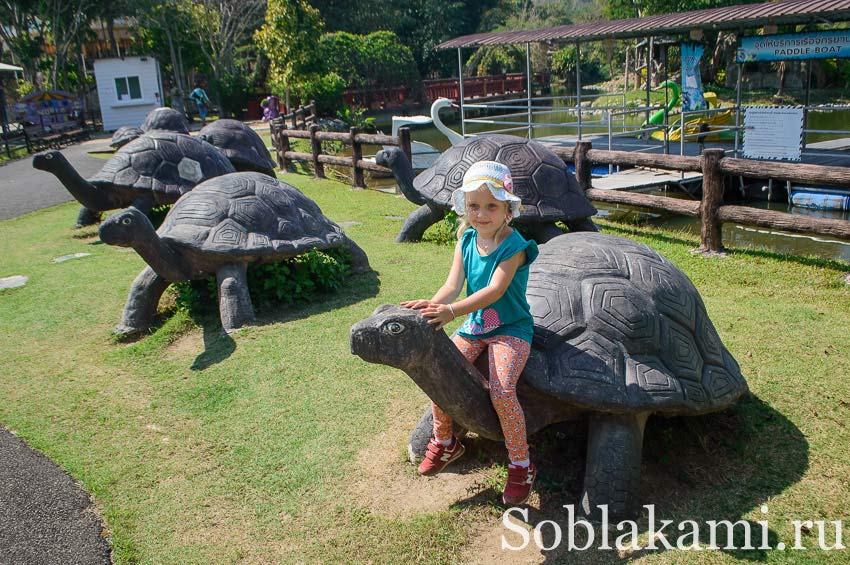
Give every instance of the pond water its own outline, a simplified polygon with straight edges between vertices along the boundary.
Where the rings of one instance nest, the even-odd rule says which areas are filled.
[[[824,236],[814,236],[727,223],[723,225],[722,237],[725,246],[732,248],[762,249],[798,255],[809,255],[850,262],[850,243]],[[689,232],[698,236],[701,231],[698,219],[668,213],[644,210],[629,206],[601,203],[596,203],[600,217],[625,218],[648,225]],[[848,130],[846,137],[850,137],[850,111],[819,111],[810,113],[810,129]],[[795,214],[850,220],[850,212],[808,210],[789,206],[787,202],[750,201],[745,205]],[[442,151],[451,146],[448,139],[432,125],[412,127],[411,139],[427,143]],[[367,184],[373,188],[391,189],[396,184],[393,178],[367,178]],[[567,127],[535,127],[535,137],[569,133]],[[568,111],[546,116],[546,122],[569,122],[576,120]],[[653,193],[673,197],[692,198],[689,194],[663,189]],[[470,123],[466,133],[473,133],[504,126],[486,126]],[[833,134],[809,134],[809,141],[831,139],[844,136]],[[381,147],[369,146],[363,148],[364,154],[375,154]],[[378,127],[388,133],[390,129],[389,117],[385,123],[379,123]],[[628,118],[634,124],[638,124],[644,120],[642,115]],[[448,123],[449,127],[459,131],[458,124]],[[341,169],[338,174],[351,174],[349,169]],[[524,137],[524,130],[510,133]],[[601,132],[608,132],[606,128],[595,128]],[[446,119],[452,114],[446,111]]]

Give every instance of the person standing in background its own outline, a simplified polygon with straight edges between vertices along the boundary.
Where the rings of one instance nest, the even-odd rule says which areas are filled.
[[[199,83],[196,83],[195,88],[190,93],[188,98],[195,101],[201,121],[202,125],[206,125],[206,119],[208,112],[208,108],[210,101],[209,97]]]

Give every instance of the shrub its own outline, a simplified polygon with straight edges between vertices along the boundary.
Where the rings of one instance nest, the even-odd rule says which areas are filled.
[[[265,307],[313,300],[318,293],[334,290],[342,286],[348,274],[349,254],[347,250],[338,248],[324,251],[313,250],[298,256],[279,262],[249,265],[247,271],[248,285],[251,298],[255,308],[261,309]],[[215,275],[204,279],[179,282],[174,285],[176,307],[193,315],[209,314],[217,310],[217,284]]]

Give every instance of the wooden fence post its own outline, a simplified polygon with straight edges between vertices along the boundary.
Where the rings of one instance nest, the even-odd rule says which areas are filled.
[[[363,170],[358,164],[361,159],[362,161],[362,145],[355,139],[359,131],[357,127],[350,127],[350,134],[352,146],[352,167],[354,184],[355,188],[365,188],[365,182]]]
[[[718,210],[722,204],[724,192],[724,176],[719,166],[721,160],[725,154],[724,149],[705,149],[701,156],[703,194],[700,209],[701,224],[700,245],[698,251],[704,254],[720,254],[724,251],[722,243],[722,225],[718,216]]]
[[[316,178],[322,179],[326,178],[323,164],[319,160],[319,156],[321,153],[321,142],[317,139],[316,134],[319,130],[319,126],[316,124],[310,125],[310,137],[315,175]]]
[[[413,167],[413,161],[411,143],[410,131],[408,127],[403,127],[399,129],[399,145],[401,149],[407,157]]]
[[[279,130],[278,129],[279,143],[278,158],[280,169],[284,172],[291,172],[292,161],[285,156],[287,152],[291,151],[291,145],[290,147],[289,136],[285,134],[286,129],[283,121]]]
[[[592,188],[591,180],[592,178],[592,165],[588,157],[588,153],[592,148],[591,142],[583,141],[576,142],[574,153],[575,173],[579,185],[584,191]]]
[[[290,115],[291,117],[291,121],[292,129],[298,129],[297,118],[297,111],[295,108]]]

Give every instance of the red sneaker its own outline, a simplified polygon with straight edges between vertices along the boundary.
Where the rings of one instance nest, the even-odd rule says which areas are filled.
[[[432,437],[429,442],[424,460],[420,464],[418,468],[418,474],[425,476],[434,475],[442,471],[445,466],[462,456],[465,451],[464,447],[459,440],[455,437],[450,447],[443,446],[439,441]]]
[[[504,504],[515,505],[523,504],[529,497],[536,475],[536,469],[532,463],[527,468],[508,464],[508,478],[502,499]]]

